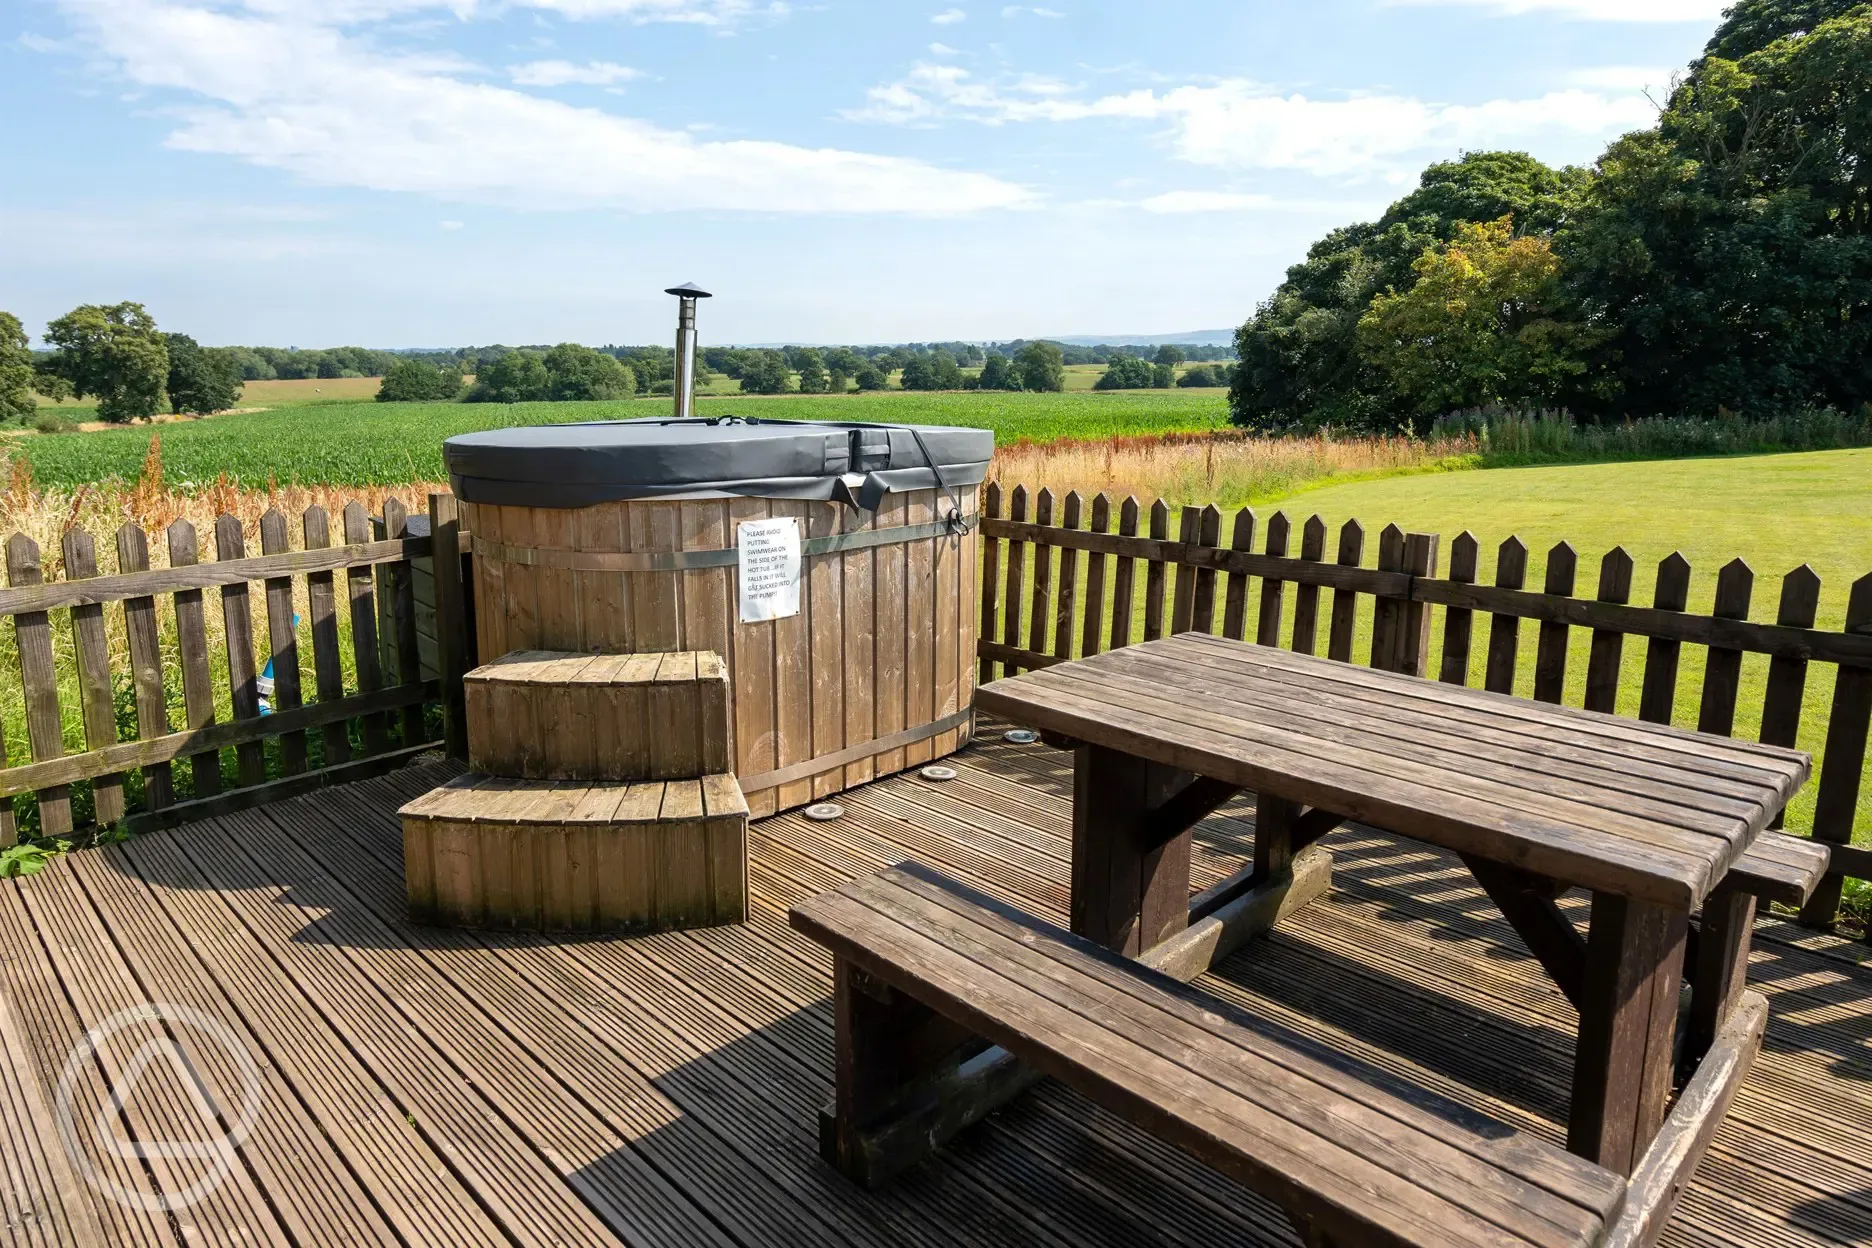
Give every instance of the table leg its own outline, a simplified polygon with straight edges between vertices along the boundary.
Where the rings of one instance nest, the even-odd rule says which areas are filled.
[[[1256,796],[1256,814],[1254,844],[1254,881],[1265,881],[1291,866],[1294,854],[1293,836],[1295,824],[1302,812],[1301,804],[1263,793]]]
[[[1127,956],[1134,956],[1185,929],[1188,923],[1191,833],[1187,828],[1161,841],[1152,836],[1150,814],[1193,779],[1192,774],[1100,747],[1081,744],[1076,750],[1071,892],[1071,931]]]
[[[1603,893],[1594,893],[1573,1085],[1568,1150],[1620,1174],[1630,1174],[1664,1121],[1673,1082],[1673,1041],[1681,989],[1687,922],[1686,913]]]
[[[1705,900],[1692,975],[1692,1002],[1685,1043],[1686,1057],[1693,1063],[1700,1060],[1710,1049],[1724,1023],[1736,1007],[1745,988],[1747,964],[1756,909],[1756,897],[1735,887],[1721,885]]]

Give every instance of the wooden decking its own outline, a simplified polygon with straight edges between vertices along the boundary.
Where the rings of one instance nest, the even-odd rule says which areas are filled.
[[[829,957],[785,927],[787,905],[904,857],[915,857],[1049,919],[1064,916],[1069,779],[1062,754],[996,742],[968,750],[947,785],[902,776],[842,796],[847,818],[827,825],[781,815],[751,832],[752,923],[631,940],[544,940],[421,929],[405,923],[397,806],[456,771],[440,763],[75,855],[38,876],[0,889],[0,1155],[0,1244],[843,1244],[1292,1244],[1284,1218],[1254,1198],[1057,1087],[1043,1084],[884,1194],[861,1193],[819,1161],[815,1120],[830,1086]],[[1201,981],[1213,991],[1547,1138],[1562,1141],[1574,1015],[1452,857],[1354,828],[1334,835],[1335,892]],[[1872,950],[1769,919],[1759,926],[1750,977],[1773,1003],[1766,1046],[1666,1240],[1708,1246],[1872,1243]],[[1252,829],[1239,803],[1200,828],[1196,888],[1212,883],[1249,853]],[[205,1116],[237,1119],[252,1089],[251,1132],[223,1158],[129,1144],[206,1138]],[[131,1019],[99,1060],[67,1062],[88,1028],[150,1002],[199,1013]],[[85,1170],[125,1197],[183,1190],[223,1161],[227,1178],[186,1209],[98,1194]],[[62,1075],[83,1159],[71,1167],[54,1140]]]

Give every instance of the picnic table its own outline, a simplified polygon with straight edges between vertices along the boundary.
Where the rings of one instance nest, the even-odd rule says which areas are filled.
[[[1617,1174],[1632,1175],[1665,1124],[1678,1072],[1675,1050],[1691,915],[1708,902],[1810,774],[1803,753],[1463,688],[1200,634],[1183,634],[991,682],[977,691],[977,709],[1027,725],[1075,749],[1071,929],[1110,950],[1143,959],[1175,942],[1190,924],[1190,827],[1242,789],[1256,794],[1255,858],[1242,887],[1272,889],[1295,870],[1296,856],[1345,819],[1456,852],[1579,1011],[1568,1150]],[[1726,930],[1704,930],[1694,968],[1693,1012],[1704,1044],[1721,1028],[1741,997],[1753,898],[1740,920],[1725,900]],[[1714,1088],[1685,1129],[1698,1156],[1734,1088]],[[1590,929],[1582,935],[1555,902],[1574,886],[1592,893]]]

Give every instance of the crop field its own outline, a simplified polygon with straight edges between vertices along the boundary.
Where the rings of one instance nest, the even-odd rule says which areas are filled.
[[[609,403],[469,404],[342,404],[287,407],[191,422],[23,438],[16,444],[39,484],[65,487],[136,478],[153,434],[159,434],[169,483],[208,483],[224,473],[240,485],[256,489],[269,484],[373,486],[442,479],[441,443],[449,435],[496,427],[667,415],[671,400],[661,397]],[[1227,425],[1224,393],[1215,389],[1062,394],[885,392],[842,396],[704,397],[698,401],[699,414],[964,425],[995,430],[998,444],[1213,430]]]

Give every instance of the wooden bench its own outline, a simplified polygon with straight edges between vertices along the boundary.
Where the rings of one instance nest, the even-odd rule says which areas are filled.
[[[1732,886],[1761,900],[1799,908],[1810,899],[1828,870],[1830,859],[1829,846],[1811,839],[1778,832],[1764,832],[1730,867],[1719,887]]]
[[[1332,1051],[908,862],[793,908],[792,926],[834,951],[838,1042],[835,1113],[821,1150],[849,1174],[864,1158],[845,1139],[940,1089],[976,1045],[992,1043],[1284,1207],[1307,1242],[1317,1245],[1599,1245],[1625,1201],[1626,1181],[1608,1170]]]

